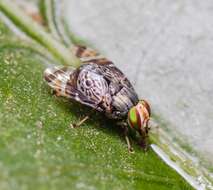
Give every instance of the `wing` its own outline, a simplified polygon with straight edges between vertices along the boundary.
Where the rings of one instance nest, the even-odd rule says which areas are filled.
[[[104,76],[106,80],[117,86],[124,86],[133,90],[135,89],[133,87],[127,78],[113,63],[113,62],[104,57],[94,50],[85,46],[75,46],[74,48],[73,46],[72,52],[85,64],[92,64],[96,65],[96,70],[100,72],[100,74]]]
[[[89,106],[98,110],[99,111],[103,111],[98,105],[99,102],[86,96],[80,91],[77,88],[76,83],[77,79],[76,78],[78,73],[78,69],[76,70],[72,69],[74,68],[66,67],[61,67],[63,68],[58,67],[54,67],[52,68],[47,68],[44,73],[44,78],[47,82],[50,87],[55,91],[58,96],[62,96],[72,99],[81,103],[85,105]]]

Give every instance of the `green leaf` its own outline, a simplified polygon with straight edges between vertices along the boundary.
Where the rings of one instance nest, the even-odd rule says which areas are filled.
[[[65,99],[54,96],[43,80],[43,72],[45,68],[46,59],[33,50],[22,45],[18,40],[8,40],[14,38],[10,31],[0,22],[0,130],[0,189],[37,189],[119,189],[182,189],[192,189],[178,174],[159,159],[155,153],[151,150],[145,153],[135,144],[134,146],[135,154],[129,154],[121,132],[115,125],[99,114],[94,114],[91,119],[84,126],[74,129],[70,128],[70,124],[77,121],[85,115],[87,115],[90,109]]]

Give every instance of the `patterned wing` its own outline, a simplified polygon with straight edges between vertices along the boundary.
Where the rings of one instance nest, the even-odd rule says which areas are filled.
[[[96,65],[96,70],[99,70],[100,74],[102,74],[105,78],[107,80],[119,86],[126,86],[126,87],[134,90],[133,86],[131,84],[127,78],[113,63],[113,62],[107,59],[101,55],[97,52],[92,49],[88,48],[84,46],[75,46],[72,50],[75,55],[85,64],[92,64]]]
[[[104,111],[99,108],[97,108],[97,106],[99,102],[95,99],[91,99],[91,98],[87,96],[79,90],[78,91],[77,84],[77,79],[79,71],[79,69],[75,70],[73,68],[67,67],[57,68],[59,67],[54,67],[52,68],[47,68],[44,73],[44,78],[47,82],[50,87],[56,92],[56,95],[61,96],[63,96],[77,101],[83,104],[94,108],[98,110],[99,111]]]

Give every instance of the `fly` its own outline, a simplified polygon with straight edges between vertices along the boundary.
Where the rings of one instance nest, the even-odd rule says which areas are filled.
[[[75,69],[71,67],[53,68],[47,68],[44,73],[44,77],[50,87],[55,91],[58,96],[63,96],[81,103],[105,114],[108,118],[116,120],[118,124],[124,128],[125,137],[128,147],[128,149],[131,153],[132,149],[129,139],[128,134],[129,129],[133,130],[140,134],[142,139],[146,140],[148,136],[149,127],[148,125],[151,113],[150,107],[147,101],[143,100],[139,100],[138,96],[132,85],[124,74],[110,61],[95,51],[84,46],[75,46],[73,50],[74,54],[81,60],[82,64],[81,66]],[[80,125],[89,118],[88,116],[80,122],[76,126]]]

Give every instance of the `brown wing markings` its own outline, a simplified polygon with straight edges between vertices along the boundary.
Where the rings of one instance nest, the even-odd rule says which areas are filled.
[[[82,62],[85,63],[90,63],[100,65],[109,65],[114,63],[105,58],[96,58],[98,59],[93,59],[85,61]]]
[[[49,83],[55,80],[56,78],[57,77],[52,74],[47,74],[49,75],[45,74],[44,77],[45,80]]]
[[[85,46],[78,46],[80,45],[73,47],[72,52],[79,58],[85,58],[94,57],[100,55],[98,52],[92,49],[88,48]]]
[[[82,63],[87,64],[87,63],[91,63],[99,65],[108,65],[113,64],[113,62],[102,56],[96,51],[90,48],[85,47],[87,46],[83,46],[77,45],[79,46],[74,46],[72,50],[72,51],[77,57],[81,59]]]

